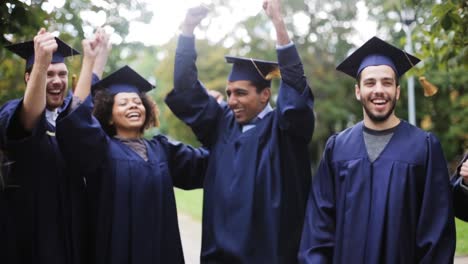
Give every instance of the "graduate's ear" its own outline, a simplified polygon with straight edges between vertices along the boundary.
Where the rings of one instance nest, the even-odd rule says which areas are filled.
[[[113,124],[114,126],[114,123],[112,119],[110,120],[109,120],[108,124],[112,126]]]
[[[355,84],[355,95],[357,100],[360,101],[361,99],[360,88],[358,84]]]
[[[29,72],[26,72],[24,76],[24,79],[27,84],[28,80],[29,82],[30,76]]]
[[[260,99],[261,103],[265,104],[268,103],[269,100],[271,96],[271,89],[269,88],[265,88],[261,91],[260,95]]]
[[[399,100],[400,94],[400,86],[399,84],[396,88],[396,100]]]

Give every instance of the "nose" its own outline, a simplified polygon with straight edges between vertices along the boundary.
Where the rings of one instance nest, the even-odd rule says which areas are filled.
[[[383,84],[381,82],[377,82],[374,89],[374,93],[378,93],[377,94],[383,93]]]
[[[60,77],[58,75],[54,75],[52,78],[51,82],[55,84],[62,82],[61,81]]]
[[[132,101],[130,101],[129,106],[131,108],[137,108],[137,103]]]
[[[228,96],[227,102],[229,107],[232,108],[237,104],[237,98],[236,100],[235,96],[231,95],[232,96]]]

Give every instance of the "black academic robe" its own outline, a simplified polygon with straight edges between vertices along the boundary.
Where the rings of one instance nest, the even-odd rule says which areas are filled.
[[[363,137],[363,126],[362,122],[332,137],[328,141],[317,173],[314,177],[307,207],[307,214],[301,243],[300,258],[301,263],[375,263],[384,264],[407,263],[430,263],[447,264],[452,263],[455,249],[455,232],[451,192],[446,162],[439,142],[434,135],[423,131],[402,120],[390,141],[377,159],[373,162],[369,161]]]
[[[298,249],[311,177],[311,172],[307,145],[312,136],[314,126],[313,103],[312,93],[305,80],[300,59],[294,46],[278,51],[278,56],[282,77],[278,98],[277,108],[258,121],[255,127],[243,133],[232,112],[225,104],[219,104],[207,94],[202,84],[198,81],[195,63],[196,55],[193,38],[180,36],[175,61],[175,88],[165,100],[168,105],[177,116],[191,127],[200,141],[210,149],[210,159],[204,185],[203,219],[201,263],[296,263]]]
[[[464,221],[468,222],[468,195],[467,191],[462,189],[459,182],[463,180],[460,176],[460,169],[463,162],[467,160],[468,156],[468,154],[465,154],[464,158],[461,160],[451,180],[453,189],[453,195],[454,208],[455,216],[460,219]]]
[[[66,160],[75,168],[86,176],[89,199],[90,213],[93,238],[91,242],[94,262],[100,264],[129,263],[133,264],[166,263],[183,263],[184,261],[179,232],[173,186],[188,189],[201,188],[207,163],[208,153],[205,149],[195,149],[189,146],[169,141],[165,136],[159,135],[143,142],[147,148],[148,161],[146,161],[121,141],[106,134],[92,114],[93,105],[89,96],[80,106],[66,116],[60,116],[57,123],[58,139]]]
[[[50,264],[87,263],[83,244],[86,233],[84,229],[84,183],[82,178],[73,176],[68,170],[59,150],[55,134],[55,127],[48,123],[44,113],[35,128],[30,132],[26,132],[19,121],[19,110],[23,102],[20,98],[5,103],[0,110],[0,147],[5,153],[10,163],[5,176],[5,188],[1,193],[1,230],[2,234],[0,238],[0,262],[10,264]]]

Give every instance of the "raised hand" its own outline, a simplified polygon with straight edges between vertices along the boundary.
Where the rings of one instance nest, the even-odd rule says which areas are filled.
[[[106,33],[104,29],[102,28],[97,28],[96,32],[95,33],[95,38],[100,40],[98,44],[99,46],[99,51],[96,57],[95,62],[93,68],[93,73],[97,75],[100,79],[101,78],[109,55],[111,51],[112,47],[110,40],[110,35]]]
[[[460,169],[460,176],[463,177],[463,183],[468,186],[468,159],[464,161]]]
[[[182,34],[189,36],[192,36],[194,30],[199,24],[207,15],[209,10],[206,6],[202,5],[188,9],[188,10],[186,14],[185,19],[181,26]]]
[[[57,50],[58,46],[54,36],[43,28],[42,27],[34,38],[34,56],[35,54],[34,63],[35,67],[42,67],[47,69],[52,60],[53,53]]]
[[[282,19],[281,7],[280,0],[264,0],[263,3],[263,8],[268,16],[271,18],[269,19],[275,20]]]
[[[277,37],[277,44],[281,46],[286,45],[291,42],[283,19],[280,0],[264,0],[263,3],[263,8],[265,12],[269,17],[274,25]]]
[[[219,103],[221,103],[224,99],[224,98],[223,94],[215,90],[207,90],[207,93],[211,96]]]

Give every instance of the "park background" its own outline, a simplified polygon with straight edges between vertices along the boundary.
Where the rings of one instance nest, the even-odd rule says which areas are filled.
[[[309,144],[311,168],[314,172],[320,158],[327,138],[362,119],[361,105],[354,98],[354,81],[335,70],[336,65],[358,46],[375,35],[401,48],[412,49],[414,54],[423,60],[400,81],[402,91],[396,110],[396,115],[408,121],[408,99],[407,78],[415,78],[415,124],[422,129],[432,132],[440,139],[451,173],[468,147],[468,96],[466,92],[468,80],[468,2],[464,0],[365,0],[283,0],[283,11],[290,34],[301,55],[307,77],[315,96],[316,123],[313,138]],[[276,60],[274,33],[271,23],[261,8],[262,0],[70,0],[2,0],[0,4],[0,46],[31,40],[40,28],[44,27],[77,49],[81,51],[81,39],[91,37],[95,26],[103,26],[110,34],[113,47],[104,76],[125,65],[129,65],[158,87],[150,92],[161,109],[161,126],[146,133],[148,137],[158,133],[162,133],[182,142],[199,145],[192,132],[173,115],[164,103],[164,97],[172,88],[174,56],[179,26],[187,9],[201,3],[210,8],[210,13],[196,32],[199,57],[197,63],[200,79],[207,87],[224,93],[226,78],[230,68],[224,61],[224,55],[234,55]],[[23,95],[25,87],[23,75],[25,65],[21,59],[3,48],[0,51],[0,104]],[[197,221],[201,220],[202,190],[188,191],[176,190],[178,210]],[[468,255],[468,224],[457,220],[457,255]],[[417,80],[423,76],[438,88],[438,93],[431,97],[424,97],[421,85]],[[81,58],[77,55],[67,61],[71,74],[79,74]],[[272,90],[276,96],[278,85],[276,81]]]

